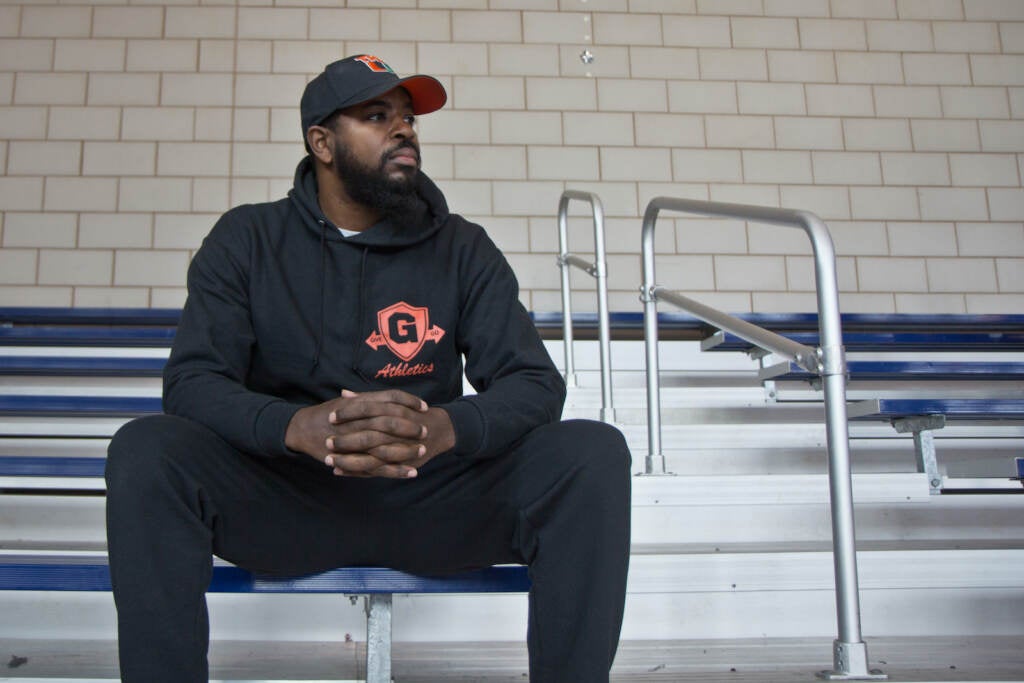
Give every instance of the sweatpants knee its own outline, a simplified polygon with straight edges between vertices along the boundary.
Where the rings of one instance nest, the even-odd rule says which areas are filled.
[[[160,474],[168,461],[168,456],[175,452],[187,453],[189,449],[182,444],[184,433],[189,431],[189,425],[181,418],[161,414],[138,418],[125,424],[115,433],[108,447],[105,472],[108,494],[117,494],[123,490],[140,487],[151,477]]]
[[[631,454],[622,433],[615,427],[606,423],[592,420],[577,419],[560,422],[556,430],[561,450],[568,456],[577,460],[580,465],[590,469],[629,470],[631,463]]]

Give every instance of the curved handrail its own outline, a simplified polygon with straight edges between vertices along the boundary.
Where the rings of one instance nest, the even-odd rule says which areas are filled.
[[[558,212],[559,242],[558,264],[561,272],[562,321],[565,358],[565,379],[568,386],[577,386],[574,362],[569,267],[576,267],[595,278],[597,295],[602,405],[600,415],[602,421],[611,422],[615,420],[611,378],[610,324],[607,290],[607,269],[605,247],[603,206],[598,196],[592,193],[574,190],[566,190],[561,195]],[[572,200],[584,201],[590,204],[594,229],[595,261],[590,263],[568,251],[568,206]]]
[[[833,655],[834,671],[820,674],[826,678],[884,679],[885,675],[868,670],[866,646],[862,641],[853,511],[852,487],[846,402],[845,354],[842,340],[834,246],[827,228],[820,218],[806,211],[665,197],[657,197],[649,202],[643,219],[642,240],[644,322],[647,370],[649,451],[645,464],[645,474],[665,474],[665,459],[661,451],[660,400],[657,343],[657,300],[663,299],[725,330],[790,359],[822,376],[825,403],[838,629]],[[811,241],[814,254],[819,327],[821,345],[813,350],[731,316],[714,310],[655,284],[654,228],[659,212],[664,209],[687,213],[747,220],[803,229]]]

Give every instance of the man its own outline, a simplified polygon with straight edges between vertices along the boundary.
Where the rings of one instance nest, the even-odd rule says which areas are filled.
[[[449,212],[440,190],[421,172],[415,116],[438,110],[448,97],[438,80],[421,75],[401,79],[378,57],[358,55],[331,64],[305,88],[300,107],[306,149],[287,199],[232,209],[218,221],[189,267],[187,300],[164,377],[164,415],[138,419],[121,429],[110,444],[107,469],[107,521],[111,573],[118,612],[122,680],[183,683],[207,680],[208,624],[205,599],[213,554],[254,571],[292,576],[341,566],[382,565],[427,575],[506,563],[527,563],[532,580],[528,637],[531,681],[556,683],[607,681],[621,626],[629,548],[629,454],[620,432],[599,422],[559,420],[566,390],[518,297],[517,283],[506,261],[481,228]],[[463,372],[478,393],[462,397]]]

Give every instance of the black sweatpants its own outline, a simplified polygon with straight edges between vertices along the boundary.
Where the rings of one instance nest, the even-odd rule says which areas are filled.
[[[475,461],[444,455],[431,460],[414,480],[339,478],[311,458],[267,458],[239,453],[210,430],[190,420],[161,414],[125,424],[110,443],[107,465],[107,527],[111,574],[117,611],[122,680],[137,683],[188,683],[206,681],[209,632],[205,595],[211,576],[213,554],[253,571],[283,575],[310,573],[342,566],[386,566],[415,573],[440,574],[501,563],[526,563],[532,580],[527,635],[531,680],[535,683],[599,683],[608,679],[622,623],[629,552],[630,456],[621,433],[602,423],[575,419],[535,429],[501,457]]]

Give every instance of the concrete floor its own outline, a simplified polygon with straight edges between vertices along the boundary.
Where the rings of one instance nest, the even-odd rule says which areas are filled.
[[[618,682],[794,683],[816,681],[816,671],[831,668],[831,642],[824,639],[776,639],[768,640],[696,641],[636,641],[622,643],[611,680]],[[1024,637],[987,637],[983,638],[876,638],[867,640],[871,668],[881,669],[895,683],[1013,681],[1024,683]],[[230,681],[340,681],[361,679],[363,643],[289,643],[217,642],[210,647],[211,679]],[[393,664],[395,683],[521,683],[527,680],[525,647],[514,643],[395,643]],[[115,646],[108,641],[66,641],[0,640],[0,681],[29,683],[46,678],[68,682],[115,679],[117,675]]]

